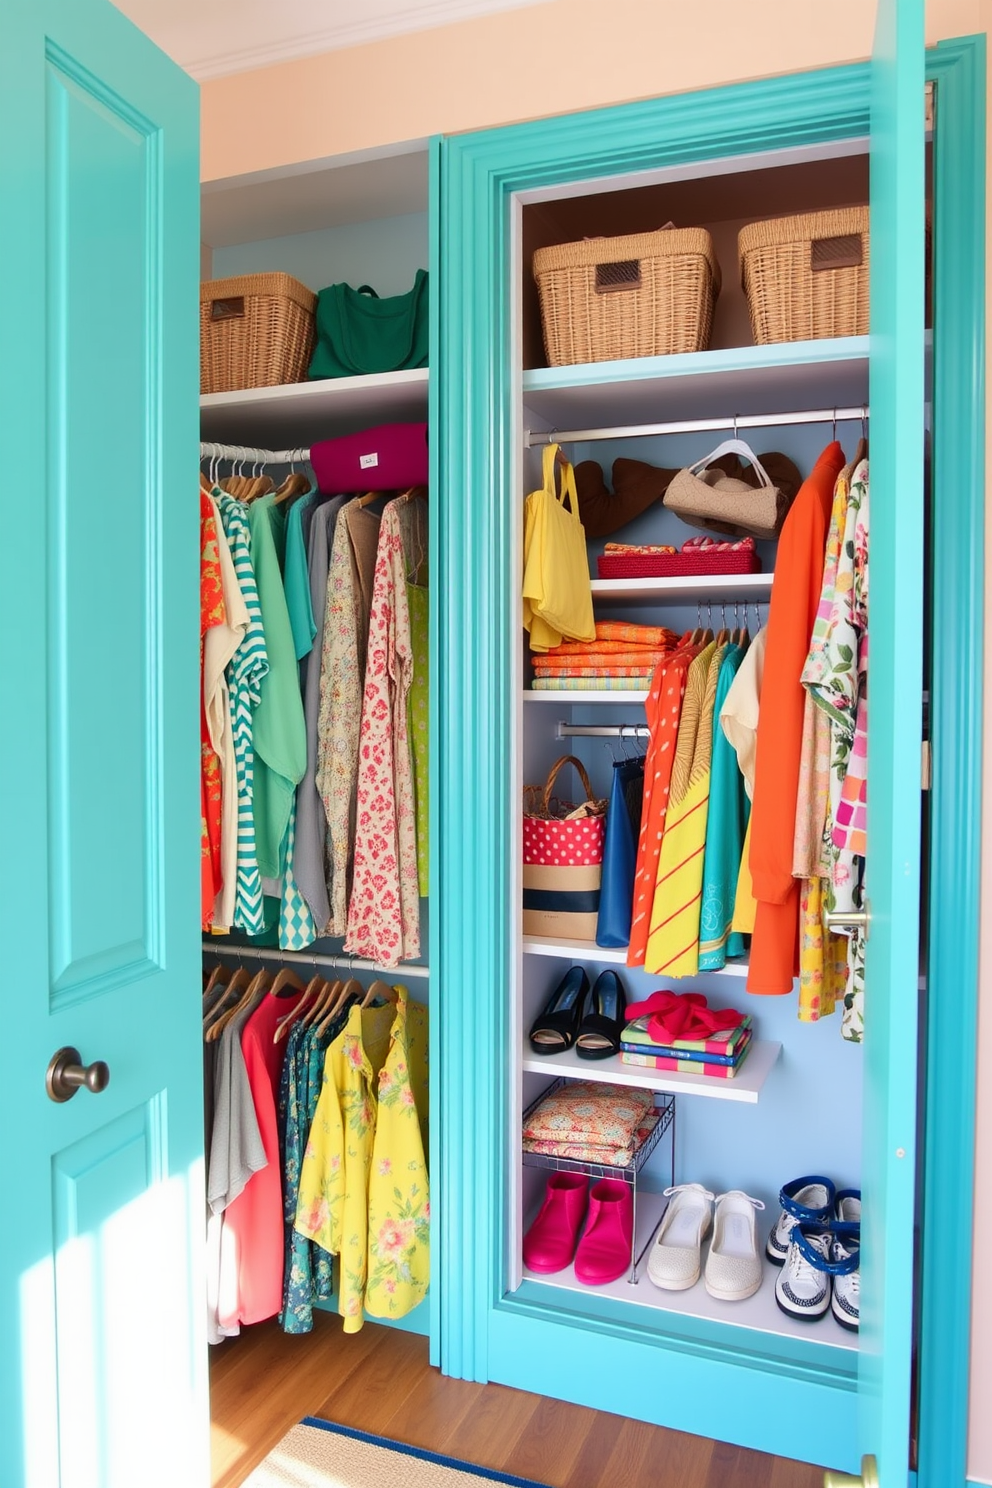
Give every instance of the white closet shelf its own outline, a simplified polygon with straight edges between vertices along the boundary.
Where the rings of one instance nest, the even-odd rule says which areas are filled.
[[[631,1285],[626,1274],[614,1283],[590,1289],[575,1279],[573,1265],[550,1277],[523,1269],[524,1281],[599,1298],[605,1296],[615,1300],[640,1306],[656,1314],[670,1314],[740,1327],[775,1336],[799,1339],[807,1343],[856,1354],[858,1349],[858,1335],[842,1329],[830,1314],[815,1324],[791,1318],[779,1310],[774,1293],[777,1270],[763,1259],[763,1283],[756,1295],[741,1302],[722,1302],[710,1296],[701,1278],[694,1287],[681,1292],[665,1291],[655,1286],[646,1275],[647,1255],[640,1265],[638,1282]],[[651,1238],[667,1204],[663,1196],[638,1187],[636,1225],[638,1254]],[[758,1219],[759,1240],[763,1248],[769,1226],[767,1213]]]
[[[627,947],[614,948],[602,947],[591,941],[575,939],[549,940],[537,936],[523,935],[522,940],[523,953],[567,959],[573,962],[626,965]],[[719,970],[699,973],[699,976],[722,976],[747,977],[749,963],[745,957],[729,963]]]
[[[551,429],[621,426],[667,421],[745,416],[794,410],[855,406],[868,402],[868,336],[751,346],[526,371],[522,379],[524,412]]]
[[[379,423],[427,421],[429,369],[420,369],[200,395],[201,437],[209,441],[281,448],[310,445],[317,440],[351,432]]]
[[[524,702],[557,703],[560,707],[563,703],[569,706],[584,705],[588,703],[607,703],[615,705],[622,705],[630,703],[644,703],[648,695],[647,691],[578,690],[560,689],[536,691],[528,688],[524,690],[523,696]]]
[[[574,1049],[543,1057],[535,1055],[525,1040],[522,1062],[523,1071],[557,1078],[594,1080],[598,1082],[683,1095],[690,1095],[741,1103],[756,1103],[767,1078],[781,1051],[781,1043],[754,1039],[740,1070],[732,1079],[664,1071],[624,1064],[618,1054],[602,1060],[587,1060],[579,1057]]]
[[[770,595],[773,577],[771,573],[717,574],[661,578],[595,579],[591,581],[592,597],[597,604],[648,601],[667,602],[673,605],[699,600],[730,601],[737,600],[766,601]]]

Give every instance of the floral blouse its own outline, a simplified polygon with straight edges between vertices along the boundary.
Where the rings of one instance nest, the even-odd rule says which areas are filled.
[[[408,724],[408,696],[412,682],[414,662],[407,592],[407,560],[403,540],[415,535],[423,503],[402,497],[388,504],[382,516],[372,598],[359,747],[353,875],[345,949],[391,968],[420,954],[417,843],[412,763]]]
[[[327,1050],[322,1088],[303,1159],[295,1224],[296,1231],[340,1258],[339,1307],[346,1333],[359,1332],[366,1312],[373,1317],[403,1318],[425,1297],[429,1278],[429,1195],[425,1146],[419,1111],[426,1110],[427,1050],[425,1008],[409,1002],[405,987],[396,986],[397,1003],[378,1008],[351,1007],[346,1026]]]
[[[200,578],[201,744],[201,920],[204,928],[208,928],[212,919],[216,895],[221,886],[221,829],[222,787],[220,758],[211,741],[207,715],[203,673],[206,636],[211,629],[225,624],[226,618],[216,522],[210,496],[200,488]]]

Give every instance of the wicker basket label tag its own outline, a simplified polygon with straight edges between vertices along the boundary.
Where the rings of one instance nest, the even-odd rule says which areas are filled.
[[[641,288],[641,269],[639,260],[629,260],[596,264],[595,289],[596,293],[607,293]]]
[[[861,233],[857,233],[833,237],[811,240],[810,261],[811,272],[820,272],[826,270],[860,267],[863,262],[863,250]]]
[[[245,314],[245,303],[243,295],[226,299],[219,299],[211,302],[211,321],[219,321],[237,318],[243,318]]]

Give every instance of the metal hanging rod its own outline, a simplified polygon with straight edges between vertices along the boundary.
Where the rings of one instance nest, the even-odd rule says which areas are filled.
[[[200,460],[211,459],[252,464],[268,464],[283,465],[307,462],[311,456],[309,448],[276,451],[230,444],[200,442]]]
[[[351,956],[346,953],[334,954],[314,954],[282,950],[277,947],[251,947],[216,945],[211,941],[203,940],[203,955],[267,961],[331,970],[373,972],[384,976],[429,977],[430,971],[428,966],[416,964],[402,964],[397,968],[388,969],[370,960]]]
[[[833,423],[868,419],[869,407],[864,406],[775,413],[661,423],[571,430],[525,431],[524,438],[525,447],[540,447],[552,443],[593,442],[603,440],[634,438],[659,435],[707,432],[728,432],[736,435],[739,430],[775,426]]]
[[[556,725],[555,738],[560,739],[579,737],[612,738],[631,738],[650,737],[650,729],[645,725],[624,725],[598,726],[572,725],[559,720]]]

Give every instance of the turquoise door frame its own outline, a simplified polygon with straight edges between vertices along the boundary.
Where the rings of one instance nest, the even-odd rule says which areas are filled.
[[[514,192],[698,160],[868,136],[872,69],[856,65],[448,139],[442,145],[436,548],[436,898],[431,957],[444,990],[434,1078],[444,1100],[443,1141],[434,1173],[443,1295],[438,1346],[444,1372],[467,1378],[492,1378],[801,1457],[832,1461],[838,1438],[851,1442],[846,1466],[854,1468],[856,1386],[850,1374],[829,1371],[798,1350],[772,1361],[754,1339],[728,1351],[717,1330],[646,1339],[626,1309],[601,1304],[596,1316],[504,1294],[506,1133],[504,1116],[510,1071],[507,1010],[510,783],[508,758],[514,565],[505,492],[514,488],[508,198]],[[934,379],[933,648],[933,831],[930,854],[931,1005],[948,989],[956,1007],[953,1029],[932,1018],[928,1038],[920,1335],[919,1456],[923,1488],[953,1488],[963,1481],[968,1324],[974,1081],[960,1059],[961,1043],[973,1048],[976,988],[981,681],[984,227],[983,39],[940,45],[925,61],[938,87]],[[719,1430],[700,1390],[712,1386],[714,1362],[722,1370]],[[777,1421],[755,1418],[770,1375],[776,1377]],[[678,1374],[660,1376],[665,1355],[677,1351]],[[956,1455],[955,1477],[947,1474],[949,1441]],[[651,1382],[639,1398],[630,1379]]]
[[[5,288],[0,317],[0,418],[6,491],[0,559],[0,629],[5,639],[0,764],[0,868],[7,1040],[0,1092],[0,1482],[7,1488],[204,1488],[210,1479],[203,1261],[204,1214],[200,1015],[198,741],[198,512],[192,479],[197,459],[199,174],[197,86],[106,0],[34,0],[0,7],[0,278]],[[46,1066],[65,1045],[110,1066],[109,1087],[56,1104],[46,1097]]]

